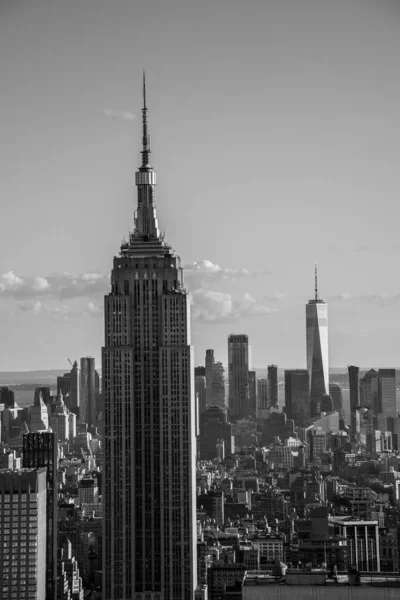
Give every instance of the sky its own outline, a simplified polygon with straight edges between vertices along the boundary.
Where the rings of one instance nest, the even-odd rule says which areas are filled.
[[[229,333],[249,333],[254,368],[276,363],[282,368],[305,368],[305,303],[313,296],[314,261],[318,261],[320,294],[329,304],[330,366],[400,366],[399,199],[400,107],[400,1],[391,0],[95,0],[0,0],[0,341],[0,370],[69,368],[68,359],[92,354],[99,365],[103,340],[103,295],[108,292],[112,260],[132,225],[136,199],[134,175],[140,161],[141,69],[146,69],[152,159],[157,175],[157,216],[168,241],[181,257],[192,304],[192,336],[196,364],[203,364],[205,348],[214,348],[217,359],[226,361]]]

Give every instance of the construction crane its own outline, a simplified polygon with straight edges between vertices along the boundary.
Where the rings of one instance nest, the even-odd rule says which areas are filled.
[[[71,360],[68,358],[68,362],[70,363],[72,367],[74,366]]]

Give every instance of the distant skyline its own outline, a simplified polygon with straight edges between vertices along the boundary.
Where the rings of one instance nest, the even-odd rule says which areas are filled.
[[[0,240],[0,371],[58,368],[69,370],[68,358],[93,355],[98,366],[103,339],[103,295],[108,291],[112,257],[131,228],[136,201],[134,173],[139,163],[142,68],[146,68],[152,157],[158,180],[156,201],[160,227],[185,264],[185,281],[192,294],[192,342],[195,347],[195,364],[204,364],[205,348],[214,348],[216,359],[226,363],[228,334],[248,333],[253,365],[276,363],[281,368],[306,368],[305,304],[313,295],[313,261],[318,260],[320,294],[329,303],[329,364],[392,367],[400,362],[400,285],[396,277],[400,250],[398,227],[399,102],[400,4],[392,0],[329,0],[227,1],[148,0],[141,2],[98,0],[0,0],[0,72],[3,90],[0,99],[0,193],[3,225]]]

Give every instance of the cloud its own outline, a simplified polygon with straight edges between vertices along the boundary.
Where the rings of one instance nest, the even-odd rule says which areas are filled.
[[[9,293],[11,294],[16,292],[23,286],[24,282],[21,278],[15,275],[13,271],[10,271],[0,276],[0,293]]]
[[[121,111],[110,109],[104,109],[103,114],[107,117],[114,118],[126,121],[132,121],[136,119],[136,115],[128,111]]]
[[[224,293],[205,289],[199,289],[192,292],[192,313],[193,319],[206,323],[212,323],[233,322],[247,317],[251,317],[269,314],[276,311],[268,306],[262,301],[258,301],[248,293],[238,296],[234,296],[228,293]]]
[[[20,277],[11,271],[0,276],[0,296],[6,296],[13,297],[17,299],[28,299],[36,297],[50,297],[60,299],[69,299],[81,297],[91,297],[97,294],[103,294],[110,290],[109,275],[97,273],[87,273],[75,276],[67,273],[58,273],[50,275],[46,277],[39,276],[31,277]]]
[[[103,309],[92,302],[89,302],[87,306],[87,310],[89,314],[91,314],[95,316],[98,316],[103,314]]]
[[[208,260],[200,260],[184,265],[184,277],[189,289],[194,289],[211,285],[217,282],[233,280],[240,278],[248,277],[255,274],[245,269],[236,269],[224,268],[219,265]]]

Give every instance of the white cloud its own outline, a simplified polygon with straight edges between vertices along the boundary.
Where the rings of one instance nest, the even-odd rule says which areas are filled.
[[[127,121],[132,121],[136,119],[136,115],[128,111],[122,111],[110,109],[104,109],[103,114],[107,117],[115,118]]]
[[[89,302],[87,306],[87,311],[91,314],[95,316],[104,314],[103,313],[103,309],[92,302]]]
[[[193,319],[207,323],[216,323],[237,321],[243,318],[269,314],[275,310],[266,305],[263,301],[259,301],[248,293],[238,296],[234,296],[228,293],[200,289],[193,292],[192,297],[192,313]]]
[[[22,287],[24,283],[22,279],[16,275],[15,275],[13,271],[10,271],[0,276],[0,293],[8,293],[13,294],[11,293],[18,291]]]

